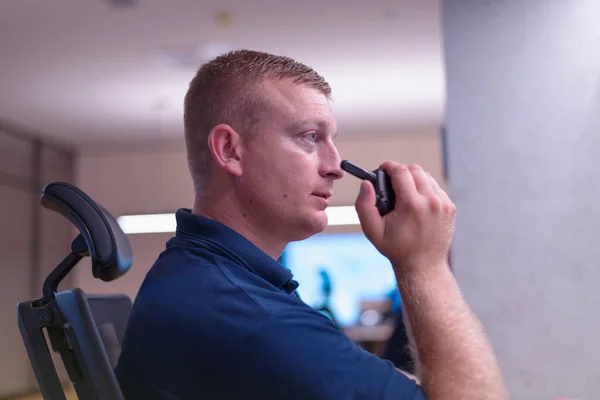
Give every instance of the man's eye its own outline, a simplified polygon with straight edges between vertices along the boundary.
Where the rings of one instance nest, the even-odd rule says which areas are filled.
[[[313,132],[309,133],[310,134],[305,135],[305,138],[310,141],[316,141],[317,139],[317,133]]]

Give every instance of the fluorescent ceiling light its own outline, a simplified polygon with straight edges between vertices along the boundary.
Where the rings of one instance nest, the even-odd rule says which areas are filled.
[[[176,228],[176,221],[175,214],[170,213],[167,214],[125,215],[117,218],[117,222],[125,234],[158,233],[164,233],[175,232]],[[359,219],[353,206],[339,206],[337,207],[328,207],[326,211],[329,226],[350,225],[355,225],[359,224]]]
[[[175,214],[148,214],[144,215],[128,215],[117,218],[117,222],[125,234],[156,233],[175,232],[176,228],[176,223]]]
[[[355,210],[354,206],[338,206],[334,207],[329,207],[325,210],[328,217],[328,226],[345,225],[356,225],[360,224],[358,216]]]

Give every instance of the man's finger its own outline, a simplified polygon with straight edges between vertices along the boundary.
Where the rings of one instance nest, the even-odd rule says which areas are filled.
[[[390,177],[391,181],[396,197],[396,202],[412,203],[418,196],[418,192],[412,175],[407,166],[392,162],[384,162],[380,167],[385,170]]]
[[[416,188],[419,193],[423,195],[428,196],[434,193],[431,183],[427,173],[418,165],[410,165],[408,167],[411,172],[412,173]]]
[[[360,192],[355,202],[355,206],[364,234],[370,241],[377,240],[377,238],[383,231],[384,220],[382,218],[376,206],[376,197],[373,185],[368,181],[364,181],[361,183]]]
[[[428,173],[426,173],[429,179],[433,192],[439,196],[442,196],[442,193],[443,191],[436,180]]]
[[[446,192],[441,188],[436,180],[429,174],[428,175],[429,177],[434,191],[437,196],[441,199],[448,204],[453,204],[453,203]]]

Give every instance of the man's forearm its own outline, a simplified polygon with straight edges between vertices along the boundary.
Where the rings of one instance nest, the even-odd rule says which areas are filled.
[[[417,374],[430,399],[508,399],[502,376],[492,349],[486,338],[481,325],[464,300],[449,268],[444,265],[433,269],[425,269],[407,274],[398,274],[397,278],[402,297],[403,307],[407,315],[409,335],[417,352]]]

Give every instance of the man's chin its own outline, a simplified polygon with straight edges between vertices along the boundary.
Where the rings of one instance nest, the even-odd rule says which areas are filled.
[[[294,241],[304,240],[314,235],[322,232],[326,229],[328,222],[327,216],[322,211],[322,215],[313,215],[309,218],[303,219],[300,223],[297,230],[297,237]]]
[[[307,224],[308,231],[310,232],[310,236],[320,233],[326,229],[328,224],[328,218],[324,211],[317,215],[312,217],[311,221]]]

